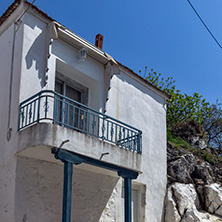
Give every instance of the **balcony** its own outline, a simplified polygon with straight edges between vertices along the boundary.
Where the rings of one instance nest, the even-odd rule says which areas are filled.
[[[135,153],[141,154],[142,150],[142,132],[139,130],[131,126],[113,118],[88,107],[85,105],[77,102],[55,92],[49,90],[45,90],[40,92],[36,94],[24,101],[20,103],[19,108],[19,118],[18,129],[19,131],[32,125],[38,123],[42,122],[47,123],[52,123],[64,127],[75,130],[93,137],[95,137],[102,141],[110,143]]]

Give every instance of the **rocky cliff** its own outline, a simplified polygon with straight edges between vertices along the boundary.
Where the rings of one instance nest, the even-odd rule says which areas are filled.
[[[165,201],[165,222],[217,222],[222,221],[222,158],[218,156],[217,152],[205,143],[203,133],[195,126],[194,126],[177,130],[176,139],[172,140],[174,142],[168,142],[167,147],[168,177],[168,183]]]

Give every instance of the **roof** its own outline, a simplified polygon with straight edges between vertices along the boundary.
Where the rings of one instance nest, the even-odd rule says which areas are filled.
[[[0,18],[0,26],[4,23],[17,8],[20,4],[21,3],[23,2],[29,6],[27,7],[30,7],[35,11],[40,14],[47,19],[51,21],[56,21],[53,19],[46,13],[41,10],[36,6],[26,0],[15,0],[8,8],[3,14]],[[171,96],[162,90],[152,84],[142,77],[136,73],[131,69],[117,61],[115,62],[119,63],[117,64],[123,67],[129,71],[135,76],[141,80],[145,83],[152,87],[156,90],[163,94],[168,98],[172,97]]]

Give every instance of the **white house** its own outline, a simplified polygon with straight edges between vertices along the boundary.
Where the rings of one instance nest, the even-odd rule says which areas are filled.
[[[0,142],[1,146],[0,165],[0,221],[15,222],[51,222],[63,221],[82,222],[162,222],[164,198],[166,185],[166,102],[168,95],[146,81],[131,70],[118,62],[102,50],[103,37],[98,34],[95,45],[90,43],[55,21],[35,6],[23,0],[16,0],[0,18],[0,73],[1,77],[0,86]]]

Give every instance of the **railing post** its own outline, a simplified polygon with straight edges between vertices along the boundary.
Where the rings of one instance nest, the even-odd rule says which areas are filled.
[[[37,111],[37,123],[39,123],[40,115],[40,108],[41,98],[41,94],[39,94],[38,104]]]
[[[57,110],[57,95],[54,94],[54,103],[53,107],[54,105],[53,110],[53,121],[55,125],[57,121],[56,122]]]
[[[141,153],[141,132],[139,132],[137,136],[137,153]]]

